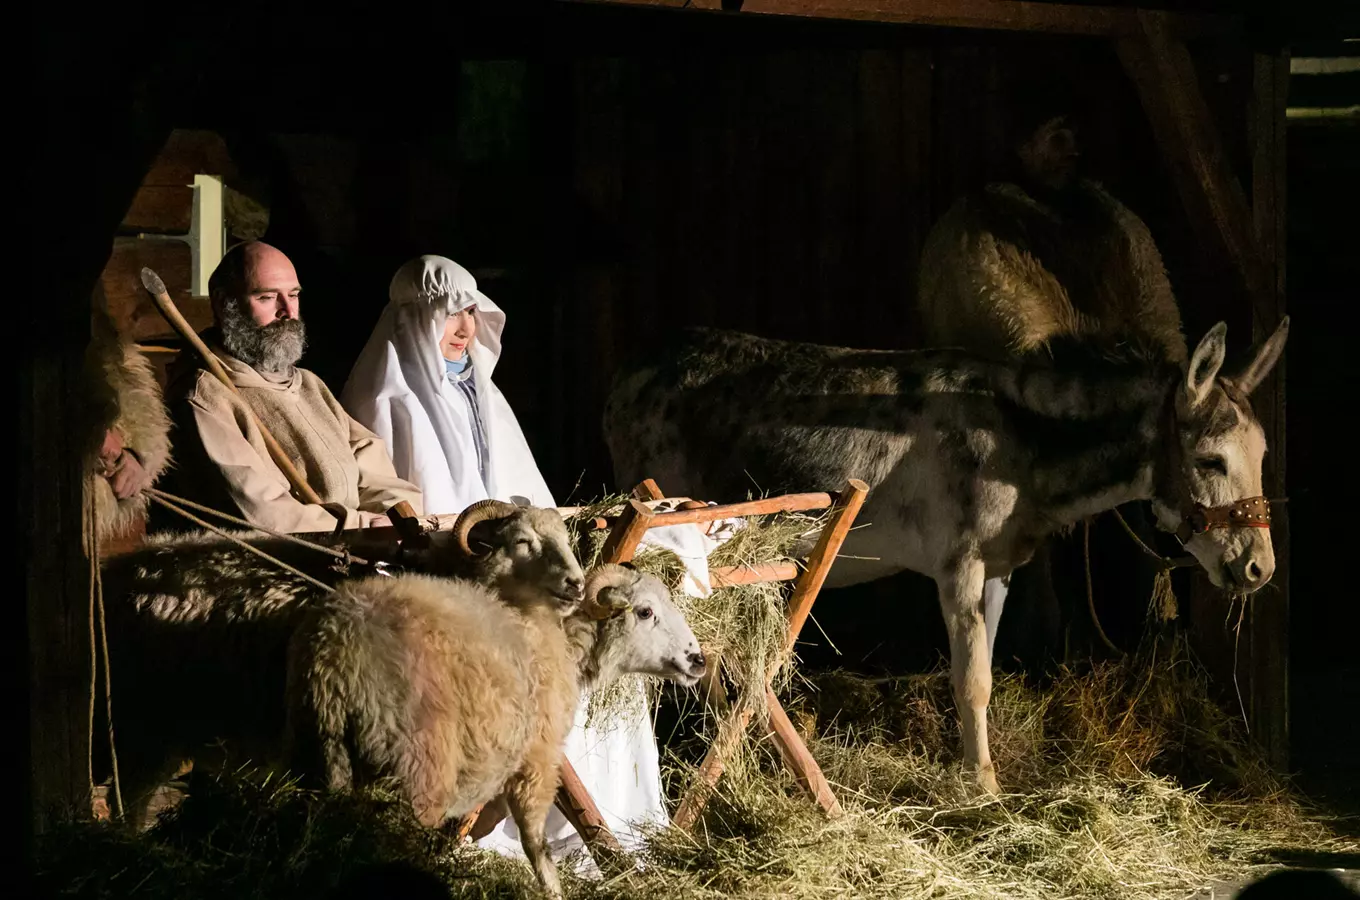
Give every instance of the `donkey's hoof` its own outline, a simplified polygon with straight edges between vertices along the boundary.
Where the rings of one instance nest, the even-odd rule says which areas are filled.
[[[980,794],[995,796],[1001,793],[994,767],[990,765],[978,770],[975,783]]]

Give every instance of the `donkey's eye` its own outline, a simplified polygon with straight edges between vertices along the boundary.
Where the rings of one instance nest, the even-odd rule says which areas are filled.
[[[1226,465],[1224,461],[1221,457],[1206,457],[1196,460],[1196,468],[1202,472],[1212,474],[1227,475]]]
[[[636,613],[639,619],[645,620],[651,618],[653,614],[652,609],[644,607],[636,609]]]

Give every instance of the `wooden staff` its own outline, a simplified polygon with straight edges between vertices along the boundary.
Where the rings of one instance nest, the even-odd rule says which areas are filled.
[[[151,269],[144,267],[141,271],[142,284],[153,298],[159,310],[171,327],[195,349],[208,369],[226,388],[239,397],[239,392],[221,363],[184,318],[173,302],[162,279]],[[271,458],[288,480],[297,498],[305,503],[320,505],[342,522],[342,514],[325,506],[323,500],[311,489],[273,436],[260,421],[248,404],[243,404],[249,417],[261,434]]]

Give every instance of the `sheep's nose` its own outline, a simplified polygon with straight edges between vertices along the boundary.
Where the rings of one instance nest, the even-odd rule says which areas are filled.
[[[564,578],[564,587],[567,593],[579,598],[584,595],[584,578],[575,575]]]
[[[693,669],[703,669],[706,665],[706,660],[703,652],[699,651],[689,652],[687,657],[690,664]]]

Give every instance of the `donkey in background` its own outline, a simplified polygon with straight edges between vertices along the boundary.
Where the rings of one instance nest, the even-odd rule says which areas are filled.
[[[986,579],[1003,577],[1027,561],[1050,534],[1120,504],[1149,499],[1159,528],[1177,533],[1216,586],[1248,594],[1266,584],[1275,570],[1267,503],[1261,495],[1265,437],[1247,399],[1280,358],[1289,331],[1287,318],[1232,378],[1223,374],[1227,326],[1220,322],[1205,335],[1187,362],[1176,365],[1157,352],[1126,345],[1103,353],[1090,341],[1054,340],[1046,352],[1000,361],[957,350],[869,351],[772,340],[738,333],[695,328],[617,377],[605,410],[604,430],[619,485],[649,477],[691,496],[744,496],[750,477],[768,489],[833,490],[853,476],[872,486],[859,520],[870,525],[852,531],[826,586],[854,585],[911,569],[934,579],[949,636],[953,693],[960,716],[965,765],[985,792],[1000,790],[986,739],[991,669],[982,595]]]

